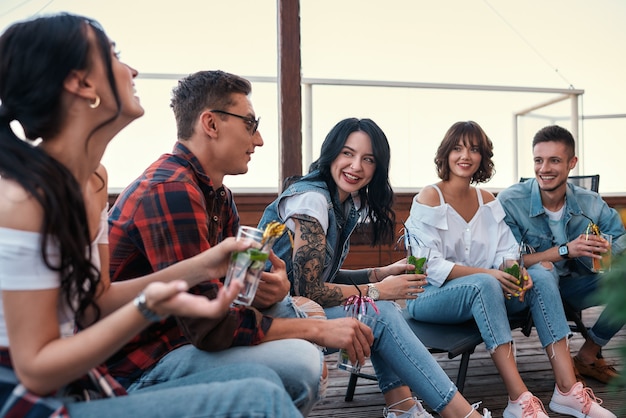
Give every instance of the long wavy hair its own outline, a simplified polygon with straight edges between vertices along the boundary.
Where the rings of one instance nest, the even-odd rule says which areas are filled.
[[[106,69],[109,83],[117,104],[117,113],[92,130],[87,140],[99,129],[119,116],[121,107],[111,65],[110,40],[96,21],[80,16],[62,13],[12,24],[0,37],[0,176],[14,180],[39,202],[44,210],[41,232],[41,253],[44,261],[49,268],[60,273],[61,296],[74,312],[78,326],[82,326],[88,308],[93,307],[97,319],[101,313],[95,302],[100,273],[91,261],[90,240],[85,203],[79,183],[65,166],[36,146],[37,139],[43,141],[59,133],[67,116],[62,99],[65,79],[75,70],[88,70],[93,64],[89,52],[95,47]],[[11,121],[18,121],[25,133],[26,140],[19,139],[10,126]],[[59,246],[60,260],[54,263],[46,249],[50,245]],[[88,36],[90,29],[95,36],[95,43],[90,43]]]
[[[393,231],[395,223],[395,213],[392,208],[394,196],[392,188],[389,182],[390,149],[388,140],[381,128],[371,119],[347,118],[337,123],[326,136],[321,148],[320,157],[310,165],[310,172],[318,170],[320,178],[325,181],[334,199],[337,195],[337,187],[331,175],[331,165],[341,152],[350,134],[354,132],[361,131],[365,133],[370,137],[376,164],[375,172],[370,183],[358,191],[361,201],[364,205],[365,213],[364,220],[370,222],[372,237],[372,246],[385,242],[393,239]]]

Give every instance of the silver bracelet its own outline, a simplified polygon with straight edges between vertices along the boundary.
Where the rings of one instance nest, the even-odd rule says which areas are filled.
[[[166,318],[168,316],[162,316],[157,313],[148,307],[145,294],[143,291],[132,301],[135,306],[145,319],[152,322],[158,322]]]

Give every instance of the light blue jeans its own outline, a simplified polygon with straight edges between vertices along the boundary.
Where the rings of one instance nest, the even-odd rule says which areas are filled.
[[[411,330],[403,317],[398,305],[389,301],[377,301],[376,304],[380,311],[374,330],[374,343],[372,347],[371,359],[381,391],[385,393],[390,390],[406,384],[435,411],[439,412],[445,408],[457,392],[457,388],[430,353]],[[344,317],[346,314],[343,305],[325,309],[328,319]]]
[[[268,367],[250,363],[215,367],[201,379],[193,375],[169,380],[132,393],[126,396],[83,402],[65,403],[71,417],[109,418],[113,417],[194,418],[203,417],[224,418],[265,417],[269,418],[278,417],[291,418],[301,415],[282,385],[280,377]]]
[[[487,348],[491,352],[501,345],[513,341],[508,316],[529,308],[541,343],[544,348],[570,335],[559,293],[556,274],[553,269],[546,269],[538,263],[527,269],[535,285],[526,293],[523,303],[517,298],[506,299],[500,284],[493,276],[485,273],[479,273],[451,280],[440,287],[427,285],[417,299],[407,301],[407,311],[413,318],[428,322],[447,324],[463,322],[474,318]]]
[[[569,277],[561,277],[559,285],[562,297],[577,310],[582,310],[593,306],[597,306],[601,304],[596,298],[596,294],[602,280],[602,275],[598,274],[592,274],[575,278]],[[620,320],[616,320],[607,314],[605,309],[601,314],[594,325],[589,331],[590,338],[597,344],[604,347],[610,340],[624,325],[624,321]]]
[[[211,374],[214,368],[225,365],[237,366],[243,363],[263,364],[276,372],[281,379],[282,383],[298,409],[305,417],[322,395],[320,388],[324,359],[322,351],[310,342],[298,339],[284,339],[264,343],[254,346],[232,347],[218,352],[206,352],[189,345],[180,347],[170,352],[151,368],[145,371],[140,378],[132,381],[123,378],[115,377],[130,393],[135,392],[154,385],[185,377],[193,377],[196,383],[212,382]],[[273,317],[298,317],[303,315],[293,304],[292,300],[289,296],[263,313]]]
[[[323,356],[320,350],[312,344],[304,340],[294,339],[286,339],[264,343],[256,346],[234,347],[216,352],[206,352],[198,349],[191,345],[182,346],[172,351],[162,358],[154,367],[147,371],[127,388],[129,393],[134,393],[142,391],[147,388],[173,380],[186,378],[195,383],[211,382],[213,372],[221,366],[228,365],[233,369],[244,368],[241,364],[250,363],[265,365],[277,373],[296,407],[306,416],[318,400],[322,368]]]

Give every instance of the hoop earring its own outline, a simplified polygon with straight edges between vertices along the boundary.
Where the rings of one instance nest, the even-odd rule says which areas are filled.
[[[93,103],[89,103],[89,106],[91,109],[95,109],[100,105],[101,101],[100,97],[97,94],[96,96]]]

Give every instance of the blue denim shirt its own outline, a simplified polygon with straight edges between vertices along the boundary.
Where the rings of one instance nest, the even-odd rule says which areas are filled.
[[[505,221],[510,227],[518,242],[522,239],[536,251],[541,252],[564,243],[555,241],[548,222],[548,217],[544,210],[538,185],[536,179],[531,179],[521,183],[514,184],[497,195],[506,213]],[[617,254],[623,252],[626,247],[626,232],[620,216],[616,211],[608,206],[598,193],[567,183],[565,210],[563,214],[566,234],[568,242],[573,240],[586,231],[590,219],[597,224],[602,232],[613,236],[612,253]],[[566,261],[566,268],[572,277],[584,276],[591,274],[591,259],[587,256]]]
[[[349,251],[351,235],[359,221],[360,213],[356,208],[350,196],[348,203],[351,207],[346,218],[343,207],[335,205],[325,182],[314,178],[318,172],[314,172],[307,175],[284,190],[280,196],[266,208],[259,224],[259,229],[264,229],[269,222],[274,221],[285,223],[287,219],[282,219],[279,215],[278,207],[281,201],[286,198],[307,192],[316,192],[322,194],[326,198],[328,211],[329,224],[326,236],[326,243],[325,258],[323,262],[323,282],[333,281],[337,273],[341,267]],[[286,232],[274,244],[273,249],[277,256],[285,261],[288,276],[292,286],[292,295],[294,290],[293,265],[291,240]],[[336,195],[334,202],[340,201]],[[270,265],[268,262],[268,270]]]

